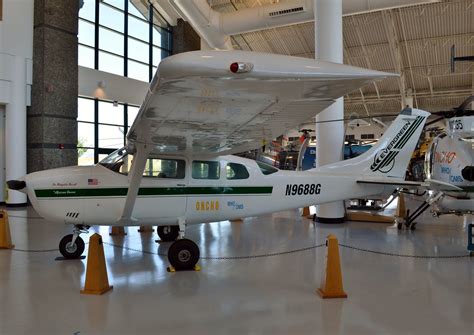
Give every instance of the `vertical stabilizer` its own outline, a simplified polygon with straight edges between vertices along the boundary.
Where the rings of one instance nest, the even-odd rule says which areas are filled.
[[[407,168],[426,121],[430,113],[418,109],[408,108],[400,113],[377,143],[369,150],[363,154],[355,158],[320,167],[316,170],[323,172],[324,171],[336,173],[347,173],[359,176],[383,178],[391,178],[404,179]]]

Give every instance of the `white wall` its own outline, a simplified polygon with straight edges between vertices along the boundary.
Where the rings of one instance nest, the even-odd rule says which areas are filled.
[[[26,91],[27,97],[27,105],[31,104],[32,67],[33,45],[33,24],[34,0],[3,0],[3,19],[0,23],[0,103],[9,103],[11,98],[10,95],[10,82],[15,79],[15,75],[12,70],[14,56],[20,56],[25,58],[25,63],[27,67],[27,86]]]
[[[3,0],[3,21],[0,21],[0,50],[3,52],[14,55],[21,55],[32,60],[33,46],[33,24],[34,0]]]
[[[26,174],[26,108],[31,102],[32,68],[33,44],[33,22],[34,0],[3,0],[3,19],[0,23],[0,103],[4,103],[5,123],[5,141],[0,141],[0,162],[4,159],[6,167],[4,175],[0,173],[0,188],[4,190],[5,179],[17,179]],[[26,194],[11,190],[8,194],[7,204],[18,205],[26,203]]]
[[[148,90],[149,84],[145,82],[112,74],[105,72],[79,66],[79,96],[95,97],[103,99],[137,105],[141,105]],[[105,85],[104,89],[99,87],[99,83],[102,81]]]

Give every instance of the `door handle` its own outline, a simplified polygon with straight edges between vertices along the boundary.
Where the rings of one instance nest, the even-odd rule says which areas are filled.
[[[187,185],[183,184],[177,184],[177,186],[181,187],[185,187]]]

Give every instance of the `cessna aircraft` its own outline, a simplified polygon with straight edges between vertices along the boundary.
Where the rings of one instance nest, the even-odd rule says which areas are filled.
[[[78,236],[94,225],[157,225],[162,240],[175,240],[168,250],[169,263],[178,270],[194,268],[199,258],[199,248],[193,241],[184,238],[187,224],[225,220],[353,198],[392,192],[395,187],[409,185],[404,179],[406,168],[429,113],[415,109],[404,109],[376,145],[362,155],[352,159],[305,171],[281,171],[271,166],[230,155],[253,149],[306,121],[332,104],[334,100],[372,81],[394,75],[349,66],[295,57],[239,51],[198,51],[171,56],[161,62],[137,117],[127,136],[127,146],[115,152],[95,166],[62,168],[32,173],[7,183],[10,189],[27,193],[35,210],[47,220],[74,226],[73,234],[65,236],[59,244],[60,252],[67,258],[78,258],[84,250],[84,241]]]

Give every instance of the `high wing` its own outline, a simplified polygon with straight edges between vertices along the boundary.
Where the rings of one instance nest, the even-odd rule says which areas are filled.
[[[360,68],[296,57],[241,51],[196,51],[171,56],[161,62],[136,119],[128,134],[128,148],[132,153],[138,143],[153,146],[151,152],[157,153],[211,156],[235,153],[257,148],[268,141],[279,136],[287,130],[298,126],[326,108],[336,99],[372,81],[395,75]],[[243,73],[233,73],[230,69],[230,65],[237,62],[243,68]]]

